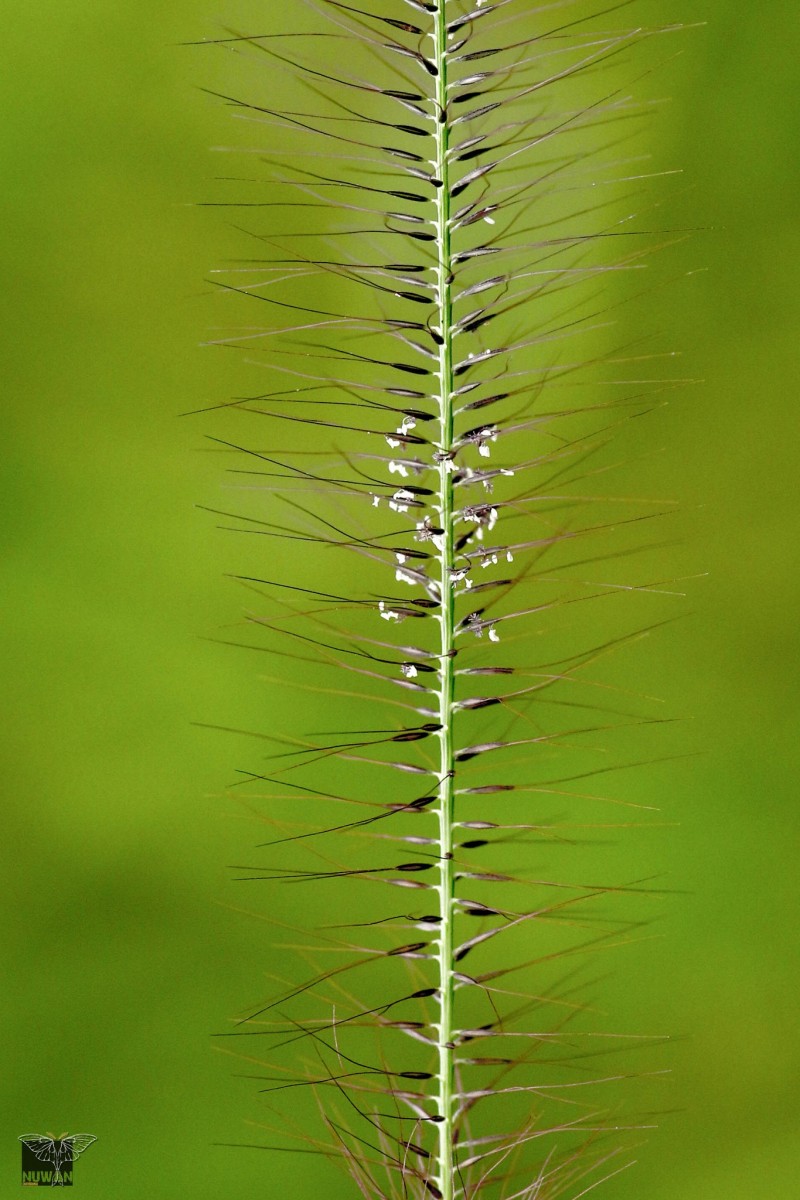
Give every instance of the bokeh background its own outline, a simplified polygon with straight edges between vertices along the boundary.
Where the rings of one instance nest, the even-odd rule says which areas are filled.
[[[207,640],[235,622],[242,600],[223,575],[239,568],[238,547],[193,506],[220,500],[220,462],[203,444],[204,425],[178,414],[226,398],[237,387],[225,355],[197,348],[217,319],[205,275],[231,246],[221,213],[197,207],[219,169],[208,148],[225,140],[226,113],[198,87],[219,84],[237,63],[177,44],[210,36],[229,19],[258,24],[258,5],[156,0],[47,0],[6,11],[0,96],[3,397],[3,958],[0,1180],[4,1197],[19,1187],[19,1133],[91,1131],[99,1140],[78,1165],[77,1186],[92,1196],[246,1200],[321,1187],[338,1200],[353,1190],[331,1167],[213,1143],[261,1140],[249,1122],[264,1116],[253,1088],[213,1046],[210,1035],[261,993],[270,958],[267,928],[231,910],[241,900],[225,871],[257,838],[223,794],[241,758],[239,745],[191,723],[269,724],[280,698],[258,678],[258,664]],[[673,98],[654,125],[653,150],[662,166],[684,168],[669,217],[698,232],[668,253],[677,284],[652,296],[635,318],[683,350],[686,376],[705,381],[682,392],[658,421],[657,487],[682,500],[675,572],[708,576],[687,585],[686,618],[664,629],[649,647],[648,681],[686,721],[688,746],[703,753],[643,777],[641,787],[674,826],[663,831],[656,856],[675,892],[653,943],[621,964],[617,1008],[677,1033],[662,1131],[641,1151],[639,1166],[606,1189],[619,1200],[700,1200],[795,1196],[798,1158],[797,885],[797,330],[800,326],[798,190],[800,60],[792,49],[793,3],[648,0],[650,19],[708,22],[684,38],[659,90]]]

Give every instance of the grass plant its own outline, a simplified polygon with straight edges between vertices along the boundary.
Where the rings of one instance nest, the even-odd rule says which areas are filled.
[[[287,722],[249,732],[263,747],[237,789],[269,833],[235,877],[271,894],[270,990],[221,1037],[257,1080],[270,1114],[266,1144],[341,1159],[364,1200],[576,1200],[627,1169],[652,1118],[636,1100],[636,1086],[663,1068],[652,1029],[622,1029],[595,1002],[608,950],[643,937],[660,884],[631,871],[618,842],[658,818],[615,782],[659,753],[648,739],[667,719],[641,686],[637,646],[666,618],[652,522],[669,517],[671,502],[616,491],[614,470],[629,429],[678,385],[668,354],[625,322],[649,287],[652,254],[682,234],[661,229],[651,180],[668,174],[641,147],[655,105],[648,88],[675,26],[636,23],[636,3],[595,4],[582,0],[305,0],[290,7],[267,1],[259,29],[224,29],[215,44],[236,55],[236,84],[214,90],[247,128],[215,200],[238,228],[243,254],[213,275],[231,319],[214,341],[243,355],[256,386],[218,406],[212,444],[224,459],[238,498],[213,514],[250,541],[243,629],[222,638],[261,657]]]

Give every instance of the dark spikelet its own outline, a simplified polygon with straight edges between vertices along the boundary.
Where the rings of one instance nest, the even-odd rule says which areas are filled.
[[[624,1170],[658,1100],[640,1056],[658,1041],[647,1027],[621,1031],[607,1011],[597,956],[646,935],[660,891],[615,843],[654,814],[632,789],[602,790],[623,768],[659,761],[650,735],[667,721],[638,684],[637,645],[663,622],[665,597],[680,594],[653,559],[656,526],[670,521],[671,501],[624,492],[611,469],[624,466],[638,422],[679,385],[669,353],[625,324],[655,251],[680,236],[660,226],[649,180],[667,172],[643,157],[640,137],[654,107],[648,72],[676,27],[649,28],[625,12],[638,2],[487,0],[267,0],[261,33],[227,29],[210,42],[227,53],[228,83],[211,93],[237,117],[225,135],[232,165],[203,203],[232,211],[239,256],[212,272],[220,323],[209,342],[238,375],[230,400],[199,400],[193,410],[216,422],[206,445],[224,467],[227,498],[205,508],[240,546],[244,630],[214,639],[258,654],[270,691],[267,717],[202,723],[246,738],[255,755],[230,793],[268,832],[237,872],[263,899],[268,985],[224,1037],[260,1039],[240,1055],[279,1103],[274,1151],[292,1148],[342,1161],[363,1200],[576,1200]]]

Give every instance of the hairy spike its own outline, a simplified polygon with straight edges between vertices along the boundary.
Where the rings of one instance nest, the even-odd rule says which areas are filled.
[[[637,47],[674,27],[617,29],[613,15],[638,1],[557,0],[532,6],[517,0],[299,0],[296,13],[266,1],[293,30],[216,39],[256,68],[251,82],[210,93],[235,109],[255,168],[220,181],[221,195],[205,203],[241,210],[239,231],[257,251],[215,272],[216,295],[230,316],[212,342],[251,376],[234,399],[205,408],[221,423],[211,442],[238,497],[205,509],[240,535],[254,557],[232,576],[247,591],[246,636],[225,641],[271,655],[288,676],[269,676],[281,722],[202,723],[260,743],[263,761],[239,772],[236,796],[270,831],[237,879],[273,886],[269,920],[297,938],[299,919],[281,920],[280,906],[318,903],[301,941],[276,946],[268,999],[253,1003],[227,1037],[260,1037],[263,1092],[281,1092],[291,1139],[322,1119],[324,1138],[307,1133],[309,1152],[342,1159],[365,1200],[575,1200],[617,1175],[641,1121],[624,1097],[634,1079],[650,1078],[629,1054],[659,1039],[612,1029],[596,1016],[589,962],[643,936],[651,917],[629,907],[658,901],[649,870],[608,869],[601,853],[621,830],[643,824],[651,806],[575,783],[657,760],[646,738],[664,719],[640,686],[602,672],[612,654],[633,647],[664,621],[639,609],[675,593],[660,572],[633,566],[651,520],[669,520],[671,503],[604,488],[610,444],[681,382],[664,371],[665,356],[622,328],[618,292],[677,231],[653,229],[638,189],[663,176],[624,143],[651,109],[635,65]],[[597,805],[638,810],[614,822]],[[420,894],[399,911],[396,888]],[[329,804],[348,805],[331,821]]]

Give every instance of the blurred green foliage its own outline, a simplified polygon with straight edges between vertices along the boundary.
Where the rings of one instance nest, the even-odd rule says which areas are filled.
[[[75,1170],[85,1197],[252,1198],[324,1184],[330,1196],[351,1196],[352,1186],[323,1163],[213,1145],[270,1139],[245,1123],[270,1118],[238,1064],[212,1053],[210,1035],[268,988],[270,928],[224,906],[249,904],[224,873],[258,838],[222,793],[241,763],[239,743],[193,726],[193,720],[261,728],[275,721],[279,700],[242,653],[201,640],[236,622],[241,597],[221,576],[240,567],[240,547],[192,505],[219,503],[220,459],[203,447],[204,423],[178,414],[223,400],[232,392],[226,354],[196,348],[219,317],[203,278],[235,243],[223,216],[192,204],[208,195],[219,166],[207,147],[225,140],[228,114],[196,88],[225,79],[225,60],[177,43],[214,35],[219,20],[258,25],[258,5],[49,0],[6,14],[2,78],[4,432],[4,959],[1,1178],[6,1196],[18,1185],[18,1134],[67,1129],[99,1137]],[[684,351],[685,375],[706,381],[677,395],[657,427],[666,451],[641,470],[647,487],[683,500],[677,563],[709,578],[689,584],[691,616],[654,637],[636,667],[692,726],[685,743],[704,754],[642,775],[641,787],[671,823],[647,853],[663,866],[665,886],[677,889],[655,929],[660,940],[619,960],[615,1014],[678,1035],[659,1106],[674,1111],[641,1153],[641,1164],[609,1186],[616,1200],[701,1200],[794,1195],[797,1171],[796,870],[797,685],[796,448],[798,185],[800,63],[787,37],[795,6],[781,2],[648,0],[650,19],[709,22],[681,39],[681,53],[658,80],[674,102],[657,116],[653,147],[658,163],[685,171],[669,220],[699,231],[667,254],[677,282],[649,299],[638,319]]]

